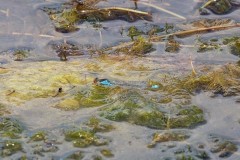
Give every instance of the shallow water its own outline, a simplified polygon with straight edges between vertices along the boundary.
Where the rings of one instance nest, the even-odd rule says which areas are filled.
[[[46,159],[62,160],[75,151],[83,151],[85,160],[92,159],[94,155],[100,155],[103,159],[130,160],[139,159],[143,160],[176,159],[183,159],[183,156],[192,156],[196,159],[205,159],[196,157],[199,151],[205,151],[211,159],[240,160],[240,136],[239,117],[240,105],[236,101],[240,96],[224,97],[220,95],[211,99],[210,92],[201,92],[191,96],[190,104],[196,105],[204,111],[205,123],[197,124],[194,128],[160,129],[154,129],[127,122],[120,122],[112,121],[100,116],[102,108],[113,105],[111,101],[106,104],[95,107],[81,107],[77,110],[69,111],[61,110],[57,106],[65,100],[71,99],[79,91],[85,91],[92,87],[94,77],[107,78],[116,86],[135,91],[149,99],[153,96],[162,98],[163,94],[146,90],[148,79],[157,81],[165,75],[180,76],[187,75],[192,72],[190,58],[197,73],[206,68],[215,69],[229,63],[235,64],[240,58],[231,54],[227,46],[223,46],[222,51],[218,49],[199,54],[195,45],[196,35],[184,38],[177,38],[183,45],[178,53],[165,53],[165,42],[155,42],[153,45],[156,50],[141,57],[114,59],[104,59],[95,54],[91,57],[88,53],[90,48],[99,49],[106,47],[117,45],[121,42],[127,42],[132,40],[127,35],[127,29],[131,26],[137,26],[145,31],[154,24],[162,26],[166,23],[173,24],[179,29],[181,25],[202,18],[229,18],[240,22],[240,9],[224,15],[216,15],[212,13],[206,17],[198,14],[197,8],[202,1],[186,0],[182,1],[172,0],[153,0],[149,1],[139,0],[138,9],[152,13],[153,21],[151,22],[141,20],[131,23],[119,20],[100,22],[104,28],[95,29],[88,21],[78,25],[79,31],[71,33],[60,33],[55,31],[54,27],[47,14],[42,11],[41,7],[59,3],[65,1],[43,0],[9,0],[0,2],[0,104],[5,104],[11,113],[0,117],[10,117],[16,119],[24,126],[24,130],[21,134],[21,138],[16,140],[22,142],[23,150],[6,157],[0,155],[0,159],[18,159],[22,156],[26,155],[28,159]],[[64,140],[64,134],[66,130],[86,127],[85,123],[91,116],[96,116],[102,121],[115,126],[114,131],[96,134],[110,140],[109,144],[102,146],[92,146],[85,148],[75,148],[72,143]],[[83,47],[84,55],[68,57],[68,61],[60,61],[59,57],[49,44],[56,41],[72,41]],[[57,146],[58,151],[46,152],[41,151],[43,155],[37,154],[35,145],[39,142],[27,143],[30,137],[38,131],[45,131],[51,139],[55,139],[61,144],[52,144]],[[174,131],[178,130],[190,133],[190,138],[179,142],[175,141],[157,143],[154,148],[146,147],[152,142],[153,134],[157,132]],[[210,152],[214,145],[209,138],[210,135],[215,135],[236,145],[237,149],[233,154],[224,158],[219,157],[219,153]],[[199,35],[203,39],[215,38],[219,39],[230,36],[240,36],[238,27],[226,30]],[[100,2],[97,6],[102,8],[116,6],[134,9],[134,2],[127,0],[109,1]],[[22,61],[14,61],[13,53],[16,48],[30,51],[28,57]],[[161,7],[182,16],[183,18],[177,17],[145,4],[145,3]],[[110,158],[102,156],[100,151],[107,148],[111,150],[114,156]],[[156,106],[170,113],[173,103]],[[63,87],[63,93],[55,96],[59,87]],[[0,142],[10,138],[1,136]],[[119,32],[121,28],[125,29],[122,36]],[[199,144],[205,145],[203,149],[198,148]],[[8,72],[1,74],[2,68]],[[1,153],[4,148],[1,144]],[[120,100],[117,105],[122,105]]]

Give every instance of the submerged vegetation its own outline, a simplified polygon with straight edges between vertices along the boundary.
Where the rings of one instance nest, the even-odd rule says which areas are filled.
[[[19,134],[21,134],[23,130],[23,127],[17,120],[5,117],[0,117],[0,133],[1,137],[9,137],[13,139],[15,139],[20,138]]]
[[[200,123],[204,122],[204,119],[202,110],[195,106],[189,107],[188,106],[184,109],[179,112],[169,114],[162,111],[157,108],[157,105],[141,95],[136,91],[129,91],[127,90],[120,95],[118,100],[114,102],[111,106],[108,106],[102,109],[101,116],[114,121],[126,121],[130,123],[157,129],[178,128],[185,128],[192,127]]]
[[[64,33],[73,32],[79,30],[79,28],[75,25],[78,23],[82,23],[86,21],[89,22],[116,20],[122,20],[130,22],[134,22],[138,20],[143,20],[152,21],[152,15],[146,12],[125,8],[118,7],[98,8],[94,5],[100,1],[96,1],[96,3],[90,3],[89,4],[87,0],[83,2],[76,1],[68,3],[64,3],[61,7],[45,7],[41,10],[45,11],[53,22],[55,26],[56,31]]]
[[[238,147],[232,142],[220,137],[216,135],[209,135],[209,139],[212,144],[212,147],[210,151],[213,153],[219,154],[218,155],[218,157],[222,158],[226,158],[229,157],[238,150]]]

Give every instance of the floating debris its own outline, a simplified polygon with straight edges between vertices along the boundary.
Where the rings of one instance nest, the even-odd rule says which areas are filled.
[[[95,84],[99,84],[105,86],[112,86],[113,84],[109,81],[111,80],[105,79],[101,79],[95,78],[93,82]]]
[[[161,83],[155,81],[149,80],[147,84],[147,89],[146,87],[147,90],[156,91],[160,90],[163,86]]]

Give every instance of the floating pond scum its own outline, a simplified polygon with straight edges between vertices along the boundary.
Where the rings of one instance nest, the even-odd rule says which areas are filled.
[[[240,160],[240,24],[240,0],[207,0],[199,1],[187,0],[183,1],[175,0],[153,0],[149,1],[141,0],[37,0],[33,1],[23,0],[0,1],[0,159],[7,160],[103,160],[107,159],[118,160]]]

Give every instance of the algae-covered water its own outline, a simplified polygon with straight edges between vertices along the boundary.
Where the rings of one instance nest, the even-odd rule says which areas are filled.
[[[141,0],[137,1],[123,0],[87,0],[83,1],[45,0],[0,0],[0,159],[26,160],[81,160],[99,160],[103,159],[126,160],[233,160],[240,160],[240,58],[240,15],[240,0],[181,0]]]

